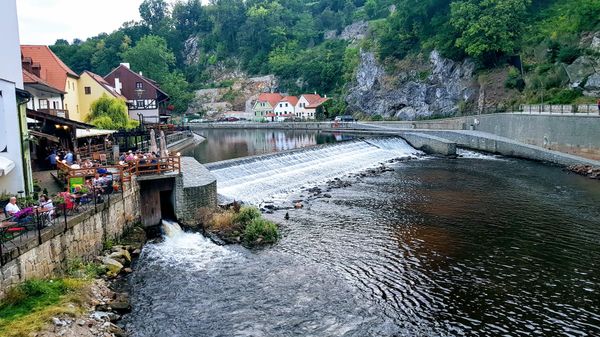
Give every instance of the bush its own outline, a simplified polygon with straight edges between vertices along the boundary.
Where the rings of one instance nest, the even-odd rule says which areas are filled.
[[[505,87],[511,89],[516,89],[520,91],[522,91],[525,87],[525,83],[520,73],[517,68],[513,67],[510,67],[508,72],[508,76],[505,82]]]
[[[250,224],[254,219],[262,217],[261,216],[261,214],[259,210],[253,207],[242,207],[237,214],[234,215],[233,221],[240,224],[241,225],[246,226]]]
[[[244,242],[248,245],[254,245],[258,243],[264,244],[267,243],[275,243],[279,235],[278,232],[277,226],[272,222],[262,218],[254,218],[250,223],[244,230]]]
[[[234,220],[234,212],[222,212],[213,214],[212,218],[209,224],[209,229],[219,232],[230,232],[234,230],[235,221]]]
[[[371,120],[374,121],[383,121],[383,117],[380,115],[375,115],[371,117]]]
[[[580,55],[581,57],[581,51],[579,48],[571,46],[563,46],[558,53],[557,57],[559,61],[564,63],[569,64],[573,63]]]
[[[574,90],[570,89],[558,90],[554,89],[549,92],[550,97],[547,101],[547,104],[569,104],[574,102],[575,100],[583,95],[581,90]]]

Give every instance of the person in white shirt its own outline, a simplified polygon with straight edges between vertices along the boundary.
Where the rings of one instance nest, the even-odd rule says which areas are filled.
[[[12,216],[20,211],[20,209],[16,203],[17,202],[17,198],[15,197],[11,197],[8,204],[6,205],[5,209],[6,213],[10,216]]]
[[[53,202],[47,195],[43,194],[40,197],[39,202],[39,206],[47,210],[46,214],[50,223],[50,225],[54,214],[54,209]]]

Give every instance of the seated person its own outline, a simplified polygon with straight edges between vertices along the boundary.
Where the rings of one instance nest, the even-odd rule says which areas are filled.
[[[47,195],[43,194],[40,197],[39,202],[39,206],[44,209],[48,210],[47,214],[50,220],[54,214],[54,209],[53,202]]]
[[[11,197],[8,204],[5,207],[5,211],[8,216],[13,216],[19,212],[20,212],[20,208],[19,207],[16,203],[17,202],[17,198],[15,197]]]
[[[92,180],[92,184],[97,193],[103,194],[107,192],[107,179],[106,179],[104,174],[102,175],[96,173],[95,177]]]

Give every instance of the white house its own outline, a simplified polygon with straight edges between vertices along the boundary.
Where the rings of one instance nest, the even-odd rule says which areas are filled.
[[[328,98],[319,96],[318,94],[304,94],[300,96],[300,97],[295,107],[295,116],[298,118],[315,120],[316,118],[317,111],[322,104],[328,100]]]
[[[16,0],[2,0],[0,4],[0,31],[2,35],[0,42],[0,87],[0,193],[6,193],[15,194],[19,191],[30,192],[32,188],[31,169],[29,157],[28,137],[24,104],[29,96],[23,89],[23,81],[21,67],[21,57],[16,5]]]
[[[47,82],[43,80],[35,74],[23,69],[23,76],[24,88],[33,96],[27,103],[27,109],[45,112],[55,111],[57,112],[57,116],[65,118],[66,116],[64,112],[63,97],[65,92],[52,86]]]
[[[279,101],[275,106],[274,111],[275,117],[277,121],[282,121],[288,118],[292,118],[296,117],[295,114],[295,107],[298,102],[298,98],[295,96],[286,96]]]

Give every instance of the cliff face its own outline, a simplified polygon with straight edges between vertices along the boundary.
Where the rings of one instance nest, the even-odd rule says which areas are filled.
[[[458,111],[461,104],[473,104],[477,100],[478,90],[474,76],[475,64],[469,60],[459,63],[442,57],[437,51],[432,51],[426,64],[405,64],[398,73],[387,74],[382,66],[378,63],[374,54],[370,52],[361,52],[361,59],[356,74],[356,78],[350,89],[346,99],[351,112],[362,112],[369,115],[380,115],[386,117],[397,117],[401,119],[412,119],[434,115],[452,116]]]

